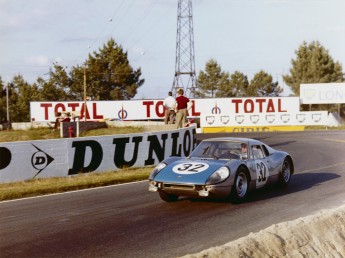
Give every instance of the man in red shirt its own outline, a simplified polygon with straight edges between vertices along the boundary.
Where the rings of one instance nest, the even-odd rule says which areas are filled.
[[[192,101],[191,103],[188,97],[183,96],[184,92],[185,91],[181,88],[180,87],[177,91],[178,96],[176,98],[176,122],[177,128],[181,128],[184,126],[186,118],[187,110],[188,109],[189,110],[192,106]]]

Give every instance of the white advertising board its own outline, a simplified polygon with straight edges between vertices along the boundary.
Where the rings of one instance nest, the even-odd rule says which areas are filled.
[[[188,156],[196,145],[196,136],[195,127],[189,127],[181,129],[163,132],[108,136],[73,138],[19,142],[0,143],[0,183],[19,181],[36,178],[57,177],[62,177],[80,173],[113,171],[123,167],[140,167],[157,164],[164,159],[170,156]]]
[[[200,127],[207,127],[242,126],[273,126],[304,125],[327,125],[328,121],[328,111],[310,111],[312,112],[280,113],[273,113],[239,114],[217,114],[201,115],[200,120]]]
[[[345,83],[321,83],[317,84],[300,84],[300,96],[302,104],[338,104],[345,103]]]
[[[31,121],[55,121],[55,112],[80,112],[80,119],[84,119],[85,114],[87,120],[101,120],[105,119],[126,120],[155,120],[164,118],[164,111],[163,100],[132,100],[128,101],[88,101],[85,108],[84,102],[30,102]],[[188,115],[191,117],[200,117],[201,114],[239,114],[244,113],[248,114],[259,113],[274,113],[299,112],[299,97],[278,97],[266,98],[262,98],[223,98],[201,99],[191,99],[193,106]]]

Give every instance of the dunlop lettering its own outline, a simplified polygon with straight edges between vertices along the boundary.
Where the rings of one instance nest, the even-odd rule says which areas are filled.
[[[171,134],[171,137],[173,141],[172,146],[172,151],[171,156],[181,156],[181,145],[178,145],[179,132],[175,132]]]
[[[159,161],[161,161],[164,159],[165,149],[165,145],[168,134],[163,134],[161,135],[162,145],[160,143],[157,136],[156,135],[152,135],[148,136],[148,140],[150,143],[148,154],[148,159],[145,160],[145,165],[153,165],[155,161],[156,160],[152,157],[153,155],[153,151],[154,151]]]
[[[184,142],[183,146],[184,154],[185,156],[189,156],[191,150],[190,146],[192,141],[191,136],[189,132],[190,131],[186,131],[183,138],[183,144]]]
[[[73,175],[82,172],[84,173],[93,171],[97,169],[101,163],[103,158],[103,152],[102,147],[99,142],[92,140],[88,140],[86,141],[76,141],[72,143],[72,147],[75,148],[75,152],[73,162],[73,167],[68,171],[68,175]],[[90,163],[86,166],[85,167],[86,148],[90,148],[91,152],[91,159]]]
[[[115,148],[114,163],[117,168],[130,167],[132,167],[135,163],[137,161],[139,145],[142,141],[143,137],[141,136],[136,136],[138,137],[133,137],[132,141],[135,145],[134,147],[132,159],[130,161],[126,161],[124,156],[126,152],[126,146],[129,142],[130,138],[129,137],[123,138],[118,138],[113,140],[113,144],[115,144]]]

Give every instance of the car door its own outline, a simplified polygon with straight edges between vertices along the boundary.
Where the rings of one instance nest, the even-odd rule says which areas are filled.
[[[251,151],[252,159],[254,160],[256,175],[256,187],[257,189],[262,187],[266,185],[267,182],[270,175],[271,167],[271,165],[268,157],[263,149],[261,145],[252,145],[251,147]]]

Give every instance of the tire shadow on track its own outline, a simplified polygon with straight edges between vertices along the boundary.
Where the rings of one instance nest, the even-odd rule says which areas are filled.
[[[288,186],[283,188],[277,184],[270,185],[258,190],[251,192],[248,197],[243,204],[247,203],[251,203],[275,198],[287,195],[298,192],[304,191],[328,181],[336,179],[341,176],[335,173],[319,172],[321,173],[304,173],[294,174],[291,178],[291,180]],[[177,202],[189,201],[193,203],[201,203],[205,202],[214,203],[227,203],[232,204],[231,199],[217,198],[186,197],[180,197]],[[238,205],[237,203],[233,205]]]

